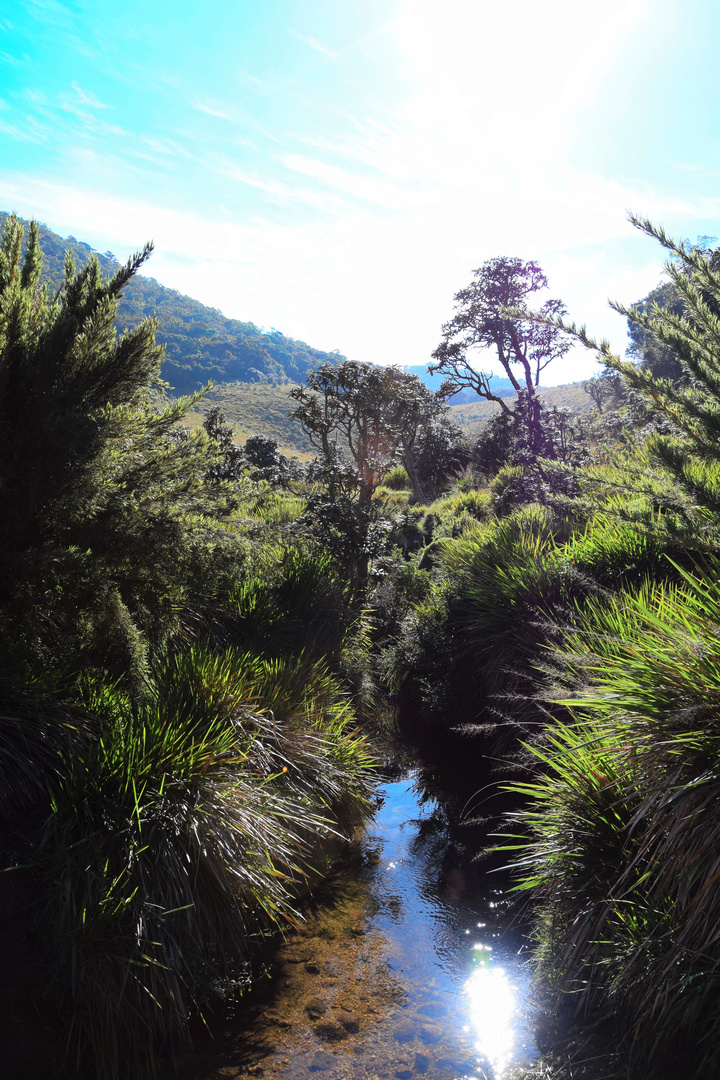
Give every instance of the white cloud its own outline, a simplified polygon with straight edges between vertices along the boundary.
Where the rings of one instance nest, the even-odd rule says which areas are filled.
[[[330,59],[335,60],[339,58],[341,54],[337,51],[332,49],[320,42],[315,38],[311,36],[302,34],[292,29],[288,29],[289,34],[301,42]]]
[[[209,101],[202,101],[196,100],[191,103],[192,107],[196,110],[211,116],[233,122],[237,122],[232,110],[222,103]]]
[[[110,107],[103,103],[92,93],[84,90],[74,81],[70,84],[77,97],[77,101],[81,104],[96,109],[106,109]]]
[[[410,197],[407,191],[394,184],[390,184],[371,176],[363,176],[329,164],[297,154],[286,154],[280,159],[287,169],[315,178],[331,187],[337,188],[344,194],[386,208],[401,211],[407,208]]]
[[[251,166],[227,138],[221,146],[165,139],[137,139],[135,153],[177,153],[203,160],[212,183],[225,181],[226,199],[204,210],[201,191],[190,214],[171,197],[144,200],[86,190],[79,178],[90,158],[78,156],[77,180],[61,186],[31,176],[0,179],[0,206],[39,216],[58,232],[72,233],[123,257],[153,236],[157,247],[148,271],[159,280],[239,318],[278,328],[324,349],[338,348],[353,358],[384,363],[425,363],[438,343],[441,325],[452,314],[452,297],[484,260],[501,253],[539,261],[549,276],[552,295],[565,299],[571,317],[623,349],[625,322],[607,308],[607,296],[630,302],[644,296],[659,280],[664,255],[658,246],[632,229],[625,215],[630,207],[686,235],[720,220],[720,196],[686,196],[635,177],[608,177],[572,156],[573,139],[603,96],[614,65],[654,20],[648,0],[552,0],[507,0],[403,0],[382,39],[393,42],[405,89],[385,111],[367,104],[344,116],[344,130],[330,134],[311,118],[291,132],[263,131],[273,150],[254,150]],[[194,110],[260,131],[260,122],[233,103],[199,95],[189,100]],[[576,353],[547,373],[558,379],[586,378],[593,368],[592,356]],[[262,96],[272,87],[241,71],[237,81]],[[294,34],[321,52],[328,47]],[[248,191],[258,191],[258,201],[247,204]]]

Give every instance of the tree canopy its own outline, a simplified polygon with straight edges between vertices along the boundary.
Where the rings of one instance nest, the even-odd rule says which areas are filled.
[[[564,355],[570,347],[570,338],[550,322],[539,322],[523,316],[531,299],[548,287],[547,279],[537,263],[508,257],[495,257],[474,271],[472,283],[454,295],[456,315],[442,327],[442,341],[433,354],[436,361],[429,370],[443,374],[452,382],[454,389],[471,388],[480,396],[499,403],[504,412],[510,412],[511,408],[505,399],[496,394],[491,384],[491,376],[474,366],[471,359],[474,353],[490,350],[505,372],[516,393],[534,396],[539,385],[541,374],[552,361]],[[548,299],[541,306],[538,313],[548,320],[557,319],[565,313],[565,305],[558,299]]]
[[[291,397],[299,403],[290,416],[299,420],[313,443],[329,462],[336,449],[349,457],[356,471],[358,500],[362,504],[369,503],[373,493],[398,456],[402,458],[417,494],[421,497],[412,457],[413,447],[421,426],[437,418],[444,410],[448,386],[433,394],[418,377],[392,367],[384,368],[350,361],[338,365],[324,364],[308,375],[306,387],[299,387],[291,391]]]
[[[54,648],[89,662],[129,660],[137,672],[143,664],[139,630],[151,641],[163,641],[177,626],[178,610],[190,582],[194,545],[220,513],[223,493],[212,495],[204,479],[218,454],[203,432],[175,439],[175,427],[194,400],[190,398],[163,408],[160,372],[164,351],[155,342],[155,322],[150,318],[118,338],[114,326],[120,295],[153,250],[150,244],[107,280],[94,257],[78,272],[68,256],[62,287],[53,295],[42,281],[42,259],[37,226],[32,223],[24,256],[22,252],[23,228],[13,217],[4,228],[0,255],[0,601],[6,614],[1,644],[42,654],[52,638]]]

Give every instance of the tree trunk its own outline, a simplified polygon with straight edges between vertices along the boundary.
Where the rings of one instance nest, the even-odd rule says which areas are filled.
[[[412,452],[412,448],[403,440],[402,446],[403,448],[402,461],[410,480],[414,501],[423,505],[426,501],[418,479],[414,464]]]

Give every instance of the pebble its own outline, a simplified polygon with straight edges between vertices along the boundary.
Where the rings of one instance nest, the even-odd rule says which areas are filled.
[[[316,1052],[311,1061],[309,1067],[310,1071],[324,1071],[333,1067],[335,1063],[335,1060],[331,1054],[325,1051]]]
[[[434,1066],[439,1070],[454,1074],[453,1078],[458,1075],[463,1074],[473,1074],[475,1062],[471,1059],[463,1061],[450,1057],[437,1059]]]
[[[348,1037],[348,1032],[342,1025],[332,1021],[317,1024],[313,1030],[317,1036],[327,1042],[336,1042]]]
[[[357,1034],[360,1029],[360,1024],[358,1018],[350,1012],[340,1014],[338,1019],[343,1028],[350,1034]]]
[[[320,998],[313,998],[305,1005],[305,1010],[310,1018],[314,1020],[325,1014],[327,1011],[327,1005]]]
[[[411,1020],[402,1020],[393,1031],[393,1038],[399,1042],[411,1042],[416,1036],[416,1029]]]
[[[430,1063],[430,1059],[427,1055],[420,1053],[415,1054],[414,1068],[416,1072],[421,1073],[427,1072]]]
[[[431,1018],[437,1018],[445,1016],[448,1010],[446,1006],[440,1002],[428,1002],[418,1006],[417,1011],[422,1014]]]
[[[441,1028],[433,1025],[423,1025],[420,1029],[420,1039],[427,1044],[433,1044],[439,1042],[443,1033]]]
[[[296,946],[287,946],[283,953],[283,962],[293,964],[305,963],[310,960],[312,954],[307,946],[300,947]]]
[[[276,1012],[266,1012],[265,1017],[267,1022],[283,1029],[290,1029],[292,1026],[292,1022],[283,1017]]]

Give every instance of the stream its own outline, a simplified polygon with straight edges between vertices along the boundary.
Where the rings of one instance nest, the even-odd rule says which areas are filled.
[[[354,867],[337,876],[275,953],[270,978],[227,1010],[174,1073],[183,1080],[213,1080],[256,1077],[291,1080],[315,1076],[329,1080],[470,1080],[508,1080],[538,1057],[532,1034],[533,1012],[527,963],[529,950],[502,889],[503,877],[483,870],[449,834],[438,804],[424,794],[416,773],[379,787],[377,812],[365,827]]]

